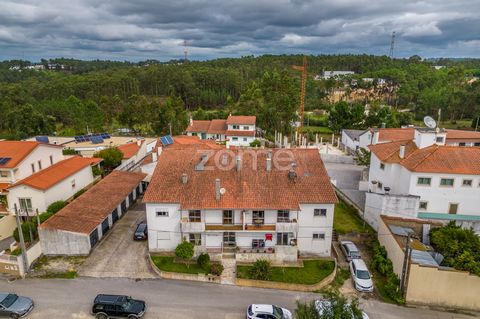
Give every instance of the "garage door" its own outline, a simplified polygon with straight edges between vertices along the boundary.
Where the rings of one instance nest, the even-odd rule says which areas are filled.
[[[125,213],[127,209],[126,205],[126,201],[124,200],[121,204],[122,214]]]
[[[130,193],[128,197],[129,199],[130,206],[132,206],[134,202],[133,193],[134,192]]]
[[[141,188],[139,184],[136,189],[137,196],[141,194]]]
[[[114,224],[119,218],[118,213],[118,209],[116,208],[112,213],[112,220]]]
[[[98,232],[96,228],[95,230],[91,232],[89,238],[90,236],[90,244],[92,248],[98,243]]]
[[[105,235],[108,231],[110,227],[109,228],[108,216],[102,223],[102,234]]]

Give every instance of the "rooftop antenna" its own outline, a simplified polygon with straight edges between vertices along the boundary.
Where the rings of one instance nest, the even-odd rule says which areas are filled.
[[[394,48],[396,33],[394,30],[392,33],[391,39],[391,43],[390,48],[389,56],[392,60],[394,57]]]
[[[429,116],[425,116],[424,119],[424,123],[427,127],[431,129],[435,129],[437,126],[436,122],[433,118]]]
[[[188,53],[187,42],[185,39],[183,43],[184,47],[184,62],[186,63],[188,60]]]

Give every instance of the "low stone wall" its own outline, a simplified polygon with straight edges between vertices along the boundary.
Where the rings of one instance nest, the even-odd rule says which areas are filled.
[[[298,284],[277,282],[269,281],[265,281],[246,279],[236,278],[236,285],[238,286],[251,287],[272,289],[289,290],[293,291],[312,292],[317,291],[323,288],[331,283],[334,279],[336,275],[337,269],[337,262],[334,258],[335,266],[333,272],[328,276],[318,283],[311,285]]]
[[[192,281],[207,282],[220,284],[220,277],[212,275],[198,274],[177,273],[175,272],[168,272],[160,270],[153,262],[149,255],[149,261],[154,272],[160,277],[166,279],[179,280]]]

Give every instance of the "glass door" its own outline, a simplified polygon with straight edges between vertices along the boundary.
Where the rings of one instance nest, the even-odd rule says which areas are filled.
[[[223,213],[223,224],[226,225],[233,225],[234,223],[234,214],[233,210],[224,210]]]
[[[236,243],[235,232],[224,232],[223,235],[223,243],[224,247],[235,247],[236,245]]]

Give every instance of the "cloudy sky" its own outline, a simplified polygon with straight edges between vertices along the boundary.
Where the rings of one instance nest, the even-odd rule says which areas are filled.
[[[150,59],[166,60],[183,57],[183,41],[187,40],[189,57],[193,59],[204,59],[248,55],[294,53],[321,54],[348,53],[389,54],[391,32],[396,31],[395,57],[406,57],[417,54],[423,57],[480,57],[480,0],[334,0],[330,1],[314,0],[100,0],[0,0],[0,60],[22,58],[33,60],[56,57],[70,57],[86,59],[145,60]]]

